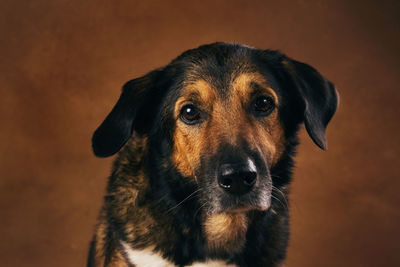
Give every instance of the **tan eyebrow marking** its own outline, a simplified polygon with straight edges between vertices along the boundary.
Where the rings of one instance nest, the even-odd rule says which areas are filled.
[[[209,83],[203,80],[198,80],[194,82],[187,85],[182,89],[182,93],[175,105],[174,113],[175,119],[179,115],[180,109],[185,102],[192,101],[197,102],[197,104],[209,104],[214,102],[216,97],[215,91]]]
[[[274,90],[270,87],[269,87],[267,82],[263,76],[259,73],[257,72],[254,72],[250,73],[243,73],[236,77],[232,83],[233,94],[238,97],[247,101],[249,97],[254,90],[254,86],[252,86],[252,84],[256,84],[258,86],[271,96],[274,98],[276,104],[278,104],[278,97]]]

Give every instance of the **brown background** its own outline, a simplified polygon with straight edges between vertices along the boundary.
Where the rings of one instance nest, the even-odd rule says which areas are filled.
[[[291,196],[292,231],[287,266],[400,266],[400,224],[399,170],[400,158],[399,117],[400,1],[330,1],[129,1],[84,1],[50,0],[20,1],[2,0],[0,6],[0,266],[83,266],[103,194],[112,159],[97,159],[92,154],[90,144],[91,134],[112,107],[124,82],[165,64],[186,49],[218,40],[243,43],[260,48],[279,49],[296,59],[307,62],[318,69],[336,84],[341,96],[340,108],[328,129],[329,151],[324,153],[314,145],[303,130]]]

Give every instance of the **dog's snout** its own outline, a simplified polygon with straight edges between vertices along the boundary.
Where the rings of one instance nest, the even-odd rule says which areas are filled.
[[[239,195],[245,194],[251,190],[255,183],[257,178],[257,171],[255,165],[252,160],[249,159],[246,163],[233,164],[229,163],[220,165],[218,176],[218,182],[219,186],[229,193]]]

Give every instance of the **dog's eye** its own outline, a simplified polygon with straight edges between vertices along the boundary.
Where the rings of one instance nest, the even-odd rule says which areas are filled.
[[[187,124],[193,125],[199,122],[201,116],[200,115],[200,110],[193,105],[192,104],[188,104],[184,106],[183,106],[181,110],[180,111],[180,116],[181,120]]]
[[[273,110],[275,106],[275,104],[272,98],[267,96],[260,96],[256,98],[253,103],[253,110],[256,116],[266,116],[270,114]]]

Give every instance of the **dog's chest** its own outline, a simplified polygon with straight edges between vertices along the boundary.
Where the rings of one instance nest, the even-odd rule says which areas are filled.
[[[179,267],[171,262],[163,258],[161,255],[154,252],[152,248],[142,250],[132,249],[126,242],[121,242],[124,250],[124,253],[131,264],[140,267]],[[215,260],[211,260],[206,262],[195,262],[192,264],[184,267],[236,267],[236,265],[230,264],[225,263],[227,262]]]

